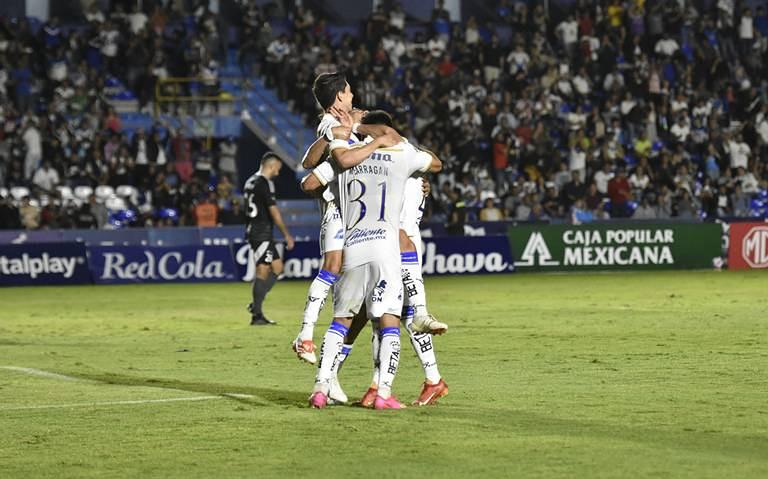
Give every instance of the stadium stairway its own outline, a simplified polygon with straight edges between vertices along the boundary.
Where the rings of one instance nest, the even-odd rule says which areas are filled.
[[[225,64],[219,69],[220,85],[223,94],[234,100],[231,105],[223,104],[213,126],[213,136],[238,136],[241,118],[251,120],[256,134],[268,145],[276,149],[292,167],[299,164],[305,150],[315,139],[313,131],[305,126],[301,117],[292,111],[287,103],[280,100],[274,90],[267,88],[259,77],[245,77],[237,60],[237,50],[229,50]],[[126,108],[119,111],[125,132],[130,137],[139,127],[149,131],[155,123],[152,115]],[[162,123],[177,127],[184,125],[191,131],[200,131],[194,127],[195,120],[191,118],[178,118],[162,114]],[[127,98],[130,94],[116,81],[115,93]]]

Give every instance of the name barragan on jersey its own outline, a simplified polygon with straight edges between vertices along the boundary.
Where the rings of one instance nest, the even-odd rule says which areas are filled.
[[[389,169],[384,166],[364,164],[364,163],[353,167],[349,170],[352,175],[357,175],[368,174],[384,176],[389,176]]]

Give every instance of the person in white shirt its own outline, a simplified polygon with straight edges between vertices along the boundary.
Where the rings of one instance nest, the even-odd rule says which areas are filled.
[[[26,148],[26,154],[24,164],[24,170],[25,178],[31,179],[35,171],[38,167],[42,158],[42,140],[40,132],[36,126],[36,119],[32,119],[28,121],[28,125],[22,136],[22,140],[24,141]]]
[[[754,20],[752,16],[751,10],[749,7],[745,7],[742,13],[738,28],[740,45],[741,46],[742,54],[746,56],[750,55],[754,41]]]
[[[556,28],[556,32],[569,58],[573,57],[575,52],[578,39],[578,23],[573,15],[569,15],[567,19],[563,20]]]
[[[528,65],[530,61],[530,57],[523,49],[522,45],[518,44],[512,52],[510,52],[506,59],[509,74],[513,76],[517,75],[518,73],[527,71]]]
[[[670,130],[670,132],[674,137],[676,141],[680,143],[684,143],[688,138],[690,134],[690,127],[681,115],[677,119]]]
[[[35,173],[31,181],[39,188],[47,193],[52,192],[55,187],[60,184],[60,178],[58,173],[51,165],[49,161],[43,161],[42,166]]]
[[[753,194],[759,192],[759,185],[757,180],[754,174],[750,171],[746,171],[746,169],[740,166],[737,173],[736,179],[741,185],[743,192],[747,194]]]
[[[441,36],[436,36],[427,41],[427,49],[432,57],[436,60],[442,58],[445,53],[447,46],[445,41]]]
[[[749,157],[751,153],[751,149],[747,143],[743,141],[740,133],[735,138],[731,138],[726,144],[726,150],[730,156],[730,167],[735,170],[740,167],[746,170],[748,167]]]
[[[128,15],[129,22],[131,31],[133,34],[137,34],[141,32],[146,26],[148,22],[148,18],[146,14],[140,10],[139,6],[135,5],[132,13]]]
[[[657,42],[654,49],[655,53],[668,57],[670,57],[676,53],[679,49],[678,43],[666,32],[663,37]]]
[[[650,182],[650,178],[645,172],[643,166],[638,166],[629,178],[629,183],[633,191],[637,194],[641,192],[647,188]]]
[[[598,191],[603,195],[607,194],[608,183],[615,175],[612,169],[612,164],[608,162],[605,162],[602,169],[596,172],[593,177],[595,183]]]

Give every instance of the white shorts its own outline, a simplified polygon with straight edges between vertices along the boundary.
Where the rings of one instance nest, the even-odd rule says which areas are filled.
[[[322,220],[321,224],[319,241],[321,253],[325,253],[331,251],[339,251],[343,249],[344,243],[344,226],[339,209],[334,202],[329,202]]]
[[[403,229],[410,238],[419,232],[419,227],[423,214],[422,206],[424,201],[421,180],[420,178],[417,179],[410,179],[405,183],[403,203],[400,216],[400,229]]]
[[[368,319],[380,318],[384,314],[390,314],[400,317],[403,301],[403,286],[399,262],[388,261],[386,262],[373,262],[350,268],[342,272],[341,276],[334,286],[334,317],[347,318],[355,316],[360,310],[364,303],[366,306]]]

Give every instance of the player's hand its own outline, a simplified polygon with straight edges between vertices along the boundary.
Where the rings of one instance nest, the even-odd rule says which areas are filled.
[[[377,138],[376,139],[379,148],[386,148],[394,146],[402,142],[402,138],[396,131],[392,130],[386,134]]]
[[[333,127],[332,130],[334,138],[337,139],[347,140],[351,137],[352,130],[351,126],[340,125],[342,126]]]
[[[339,108],[334,106],[329,110],[332,115],[340,122],[342,126],[347,126],[351,128],[354,123],[350,114],[344,111]]]
[[[287,235],[285,239],[286,243],[286,249],[290,251],[291,250],[294,248],[295,243],[294,239],[291,235]]]
[[[360,123],[365,116],[368,112],[367,110],[355,109],[354,108],[350,114],[351,120],[352,118],[353,123]]]
[[[429,181],[424,178],[421,178],[423,197],[427,197],[430,195],[431,191],[431,185]]]

